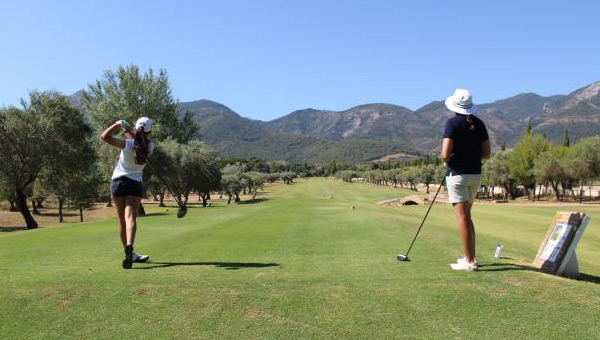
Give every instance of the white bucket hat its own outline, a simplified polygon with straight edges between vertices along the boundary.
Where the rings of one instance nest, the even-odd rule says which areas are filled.
[[[448,109],[453,112],[465,115],[470,115],[476,113],[478,108],[476,104],[475,106],[472,101],[472,96],[469,90],[459,88],[455,90],[454,95],[450,96],[445,100],[445,104]]]
[[[140,117],[136,122],[135,126],[136,130],[144,132],[150,132],[152,131],[153,123],[151,119],[147,117]]]

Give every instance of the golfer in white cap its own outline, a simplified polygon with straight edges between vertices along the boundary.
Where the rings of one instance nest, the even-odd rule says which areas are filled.
[[[119,231],[121,240],[124,247],[125,255],[122,265],[124,269],[130,269],[133,262],[146,262],[150,256],[136,254],[133,250],[133,246],[137,229],[136,215],[143,195],[142,182],[142,172],[154,148],[154,142],[148,138],[152,130],[152,120],[146,117],[141,117],[136,122],[135,129],[131,129],[126,121],[120,120],[109,127],[99,137],[105,142],[121,150],[118,162],[113,172],[110,190],[112,198],[116,208],[119,221]],[[121,129],[125,130],[126,139],[116,138],[113,133]]]
[[[475,255],[475,233],[474,224],[471,217],[471,210],[473,202],[480,185],[481,177],[482,160],[490,157],[490,144],[487,129],[482,120],[473,115],[477,110],[477,106],[473,104],[471,93],[465,89],[456,89],[454,95],[448,97],[445,102],[446,107],[456,114],[446,121],[441,156],[446,165],[446,179],[449,201],[452,205],[458,225],[459,234],[463,244],[464,257],[451,264],[451,269],[458,270],[473,271],[477,269],[478,264]]]

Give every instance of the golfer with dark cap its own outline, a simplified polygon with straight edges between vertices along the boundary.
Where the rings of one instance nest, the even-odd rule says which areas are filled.
[[[150,256],[136,254],[133,250],[133,246],[137,229],[136,217],[143,193],[142,184],[142,172],[154,148],[154,142],[148,138],[152,130],[152,120],[146,117],[142,117],[137,120],[133,131],[124,120],[119,120],[104,131],[100,137],[104,142],[121,150],[118,162],[113,172],[110,190],[112,198],[116,208],[119,221],[119,231],[121,240],[124,247],[125,257],[122,263],[123,268],[130,269],[133,262],[146,262]],[[115,132],[121,129],[125,130],[126,139],[121,139],[114,136]]]
[[[477,106],[473,104],[471,93],[465,89],[456,89],[454,94],[446,99],[445,104],[448,109],[453,112],[454,116],[448,119],[445,125],[441,157],[446,164],[446,180],[449,201],[452,205],[458,225],[459,234],[463,245],[464,257],[451,264],[451,268],[455,270],[473,271],[477,269],[478,264],[475,255],[475,244],[476,238],[474,225],[471,215],[471,209],[481,181],[482,160],[490,157],[490,144],[487,130],[484,122],[473,114],[477,111]]]

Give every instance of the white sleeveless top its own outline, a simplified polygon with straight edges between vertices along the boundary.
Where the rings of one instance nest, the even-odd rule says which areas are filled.
[[[126,139],[126,144],[125,148],[121,149],[120,156],[117,164],[114,170],[112,176],[112,180],[120,177],[126,176],[131,179],[141,182],[142,180],[142,172],[146,164],[136,164],[135,162],[134,139]],[[152,154],[154,147],[154,142],[149,140],[148,147],[149,154]]]

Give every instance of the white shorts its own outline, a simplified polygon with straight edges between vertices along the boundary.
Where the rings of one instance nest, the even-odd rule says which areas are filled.
[[[465,175],[450,175],[446,177],[446,181],[448,193],[448,198],[450,203],[473,202],[480,186],[481,178],[481,174],[467,174]]]

